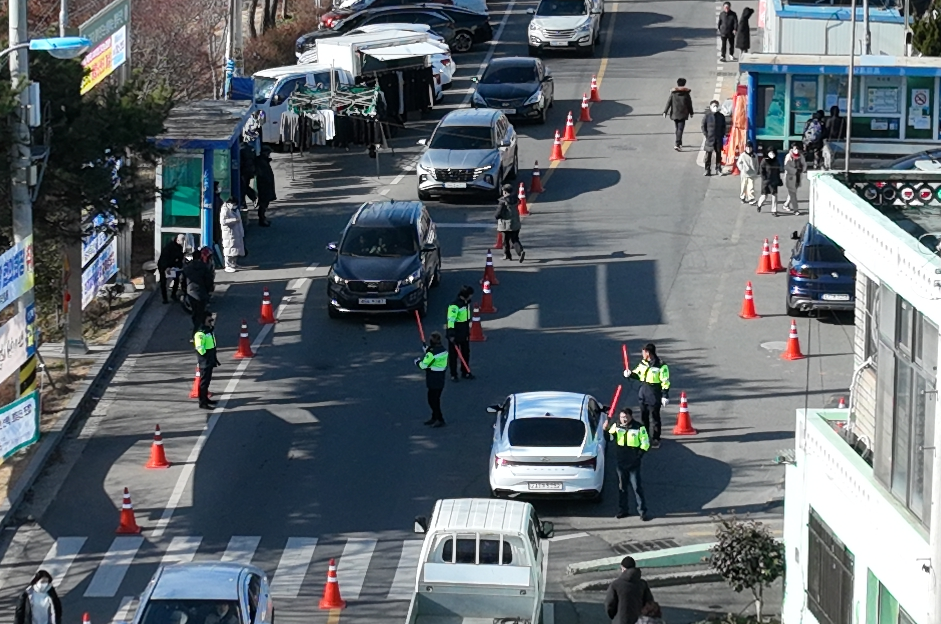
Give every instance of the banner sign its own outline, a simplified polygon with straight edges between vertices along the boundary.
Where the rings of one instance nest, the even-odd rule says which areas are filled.
[[[39,392],[35,391],[0,409],[0,464],[19,450],[28,446],[38,441],[40,434],[39,423],[40,425]]]
[[[28,322],[28,317],[34,317],[35,313],[31,306],[25,310],[20,312],[0,327],[0,380],[5,379],[11,375],[17,373],[18,369],[35,351],[35,344],[28,332],[32,324]]]
[[[0,255],[0,311],[34,287],[33,239],[31,234],[15,246]]]
[[[88,70],[83,80],[80,93],[85,94],[102,81],[117,68],[127,61],[127,33],[130,22],[130,0],[117,0],[84,23],[79,29],[80,35],[91,40],[92,50],[82,59],[82,66]]]
[[[118,271],[117,260],[117,240],[113,238],[110,242],[92,262],[82,271],[82,309],[86,308],[96,297],[100,288],[106,284]]]
[[[95,215],[95,217],[92,222],[85,230],[91,232],[82,238],[82,267],[85,268],[95,257],[110,241],[114,235],[113,232],[117,225],[117,220],[114,216],[110,216],[106,219],[104,215]]]

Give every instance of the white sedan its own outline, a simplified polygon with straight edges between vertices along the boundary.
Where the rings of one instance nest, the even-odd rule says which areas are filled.
[[[527,494],[547,494],[578,495],[598,499],[603,491],[606,435],[604,429],[606,418],[603,406],[589,395],[566,392],[531,392],[510,395],[503,404],[490,406],[487,411],[496,414],[489,472],[490,487],[494,496],[514,497]]]

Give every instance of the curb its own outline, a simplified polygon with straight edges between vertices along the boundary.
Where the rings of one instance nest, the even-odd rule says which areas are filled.
[[[644,579],[650,587],[668,587],[692,584],[711,583],[721,581],[722,577],[717,573],[711,570],[698,570],[694,571],[681,572],[658,575],[645,576]],[[584,582],[573,586],[572,591],[605,591],[615,579],[600,579]]]
[[[115,371],[115,366],[118,359],[117,355],[142,313],[153,298],[154,290],[144,290],[137,299],[125,318],[116,337],[108,343],[109,349],[107,356],[93,365],[88,375],[76,388],[67,404],[50,430],[42,435],[37,451],[29,462],[20,478],[10,489],[7,496],[0,504],[0,528],[7,526],[15,515],[17,509],[38,478],[70,428],[79,416],[89,414],[96,406]]]

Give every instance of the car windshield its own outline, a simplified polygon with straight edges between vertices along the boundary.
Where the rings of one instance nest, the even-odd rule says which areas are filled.
[[[241,621],[238,602],[233,600],[220,600],[204,599],[192,600],[170,599],[152,599],[147,603],[145,611],[140,620],[141,624],[239,624]]]
[[[508,440],[512,447],[574,447],[581,446],[586,434],[585,424],[580,420],[569,418],[525,418],[514,420],[508,425]]]
[[[568,16],[587,15],[586,3],[582,0],[542,0],[539,5],[536,11],[536,16]]]
[[[848,262],[842,250],[838,247],[834,245],[812,245],[805,247],[803,252],[804,262],[847,263]]]
[[[489,67],[480,80],[480,84],[514,84],[535,82],[537,78],[534,65],[522,66],[515,66]]]
[[[348,229],[339,252],[344,255],[374,257],[398,257],[414,255],[417,251],[417,234],[415,228],[411,226],[389,227],[380,227],[358,226],[354,225]]]
[[[486,149],[494,148],[490,126],[442,126],[436,130],[428,146],[432,149],[465,150]]]
[[[253,80],[254,84],[254,94],[255,102],[259,104],[266,103],[272,94],[275,86],[277,82],[277,78],[271,78],[259,77],[255,76]]]

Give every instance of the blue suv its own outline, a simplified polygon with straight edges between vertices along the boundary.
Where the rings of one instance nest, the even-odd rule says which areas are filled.
[[[793,232],[791,237],[795,242],[788,266],[786,309],[788,316],[798,316],[807,312],[819,310],[853,310],[855,306],[855,289],[856,269],[854,264],[847,260],[842,249],[808,223],[801,232]]]

